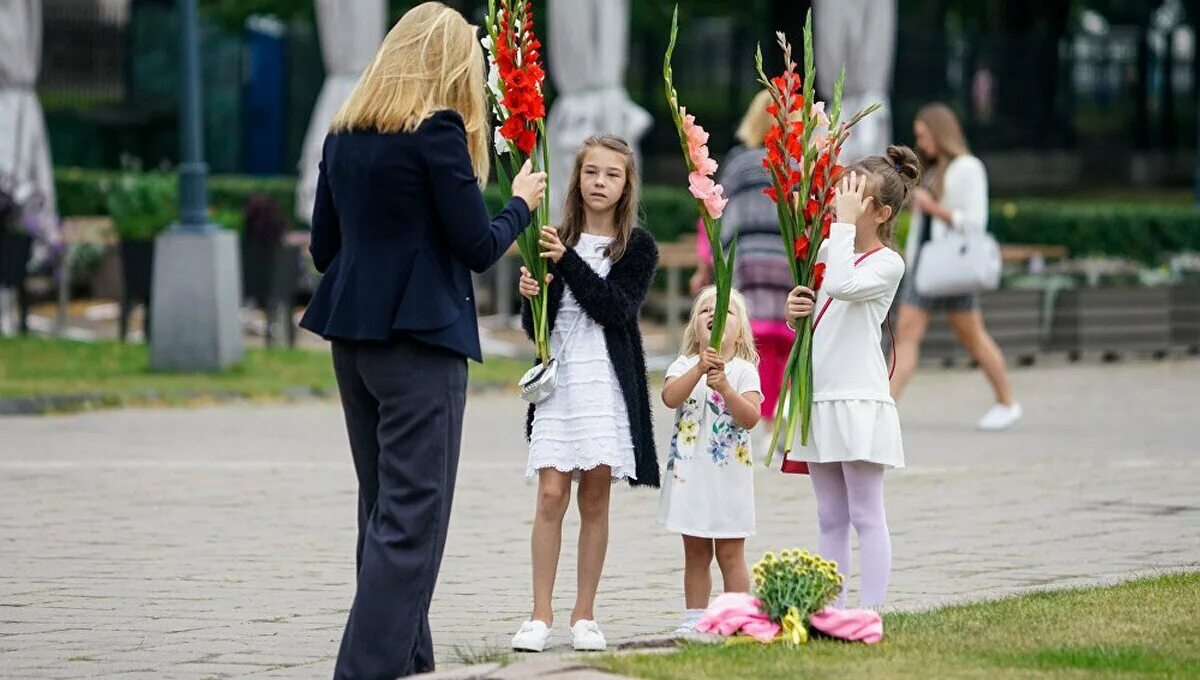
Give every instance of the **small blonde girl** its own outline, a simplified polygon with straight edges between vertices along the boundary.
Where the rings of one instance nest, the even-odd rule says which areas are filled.
[[[717,290],[710,286],[698,294],[683,339],[680,357],[668,368],[662,398],[665,405],[676,410],[674,430],[661,497],[660,521],[671,532],[682,534],[685,560],[684,577],[685,617],[676,634],[691,633],[711,595],[711,561],[716,556],[726,592],[747,592],[750,584],[744,556],[744,542],[755,531],[755,515],[751,442],[751,431],[759,421],[762,395],[757,367],[758,358],[743,295],[732,291],[721,351],[709,348]]]

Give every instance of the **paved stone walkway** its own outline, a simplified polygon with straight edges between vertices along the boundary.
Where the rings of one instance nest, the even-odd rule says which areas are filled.
[[[195,410],[117,411],[72,416],[0,419],[0,676],[8,678],[62,677],[179,678],[233,677],[328,678],[352,591],[355,490],[339,409],[334,403],[273,407],[234,405]],[[989,403],[978,374],[933,371],[920,374],[901,412],[910,467],[888,477],[889,512],[895,547],[892,605],[908,609],[1040,588],[1092,583],[1200,564],[1200,461],[1197,450],[1200,362],[1179,360],[1161,363],[1039,367],[1013,376],[1028,415],[1012,432],[990,435],[975,433],[970,426]],[[523,479],[522,407],[515,397],[497,396],[471,399],[455,515],[433,620],[442,660],[502,648],[528,607],[527,541],[536,487]],[[679,540],[655,526],[656,494],[615,488],[611,544],[599,615],[612,641],[671,629],[681,606]],[[815,545],[815,512],[807,481],[762,471],[758,478],[760,531],[750,544],[752,558],[765,549]],[[557,614],[567,618],[573,594],[574,540],[565,541]],[[664,442],[671,415],[660,407],[657,428]]]

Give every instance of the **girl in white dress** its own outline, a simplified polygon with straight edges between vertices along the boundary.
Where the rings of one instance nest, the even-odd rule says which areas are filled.
[[[755,515],[751,431],[759,421],[762,395],[757,367],[758,360],[744,298],[733,290],[720,353],[709,347],[716,295],[716,288],[709,286],[697,296],[683,340],[681,356],[667,369],[662,398],[665,405],[676,410],[675,423],[661,496],[660,520],[670,532],[682,534],[685,559],[684,579],[685,617],[676,634],[691,633],[707,605],[711,592],[711,563],[715,554],[723,579],[725,592],[748,592],[750,583],[744,556],[744,540],[755,532]]]
[[[881,351],[881,330],[905,270],[903,257],[885,245],[891,238],[895,217],[919,177],[918,159],[909,147],[889,145],[886,156],[869,156],[850,166],[835,195],[836,220],[818,258],[826,271],[813,303],[813,291],[799,286],[788,295],[786,314],[789,323],[815,312],[813,343],[814,399],[809,447],[796,446],[788,458],[807,462],[817,503],[821,555],[835,562],[843,575],[850,572],[850,527],[854,528],[859,540],[862,580],[860,597],[862,606],[876,608],[884,604],[891,566],[891,543],[884,510],[883,470],[905,466],[898,414],[889,390],[887,366]],[[835,606],[845,605],[844,588]]]
[[[561,228],[544,228],[541,237],[542,256],[551,261],[548,283],[548,318],[552,354],[559,363],[557,386],[553,394],[530,410],[528,476],[538,478],[538,497],[532,532],[533,605],[531,618],[523,623],[511,643],[515,650],[541,652],[549,641],[553,619],[553,592],[562,539],[562,523],[569,503],[573,479],[579,483],[577,495],[581,524],[579,535],[576,602],[570,620],[572,645],[576,650],[597,651],[607,648],[605,639],[595,619],[594,605],[607,548],[610,488],[615,480],[628,479],[632,484],[658,486],[658,467],[654,450],[642,344],[638,324],[638,312],[655,273],[658,251],[650,234],[637,226],[638,184],[632,150],[618,137],[600,136],[587,139],[576,161],[568,191]],[[523,267],[519,290],[528,299],[541,288]],[[522,311],[528,331],[531,325],[528,303]]]

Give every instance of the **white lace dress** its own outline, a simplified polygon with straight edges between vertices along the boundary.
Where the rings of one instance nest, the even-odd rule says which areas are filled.
[[[636,466],[628,416],[623,396],[608,354],[603,328],[582,311],[568,284],[565,289],[551,336],[551,354],[559,360],[558,384],[554,394],[536,407],[530,440],[530,449],[526,474],[533,477],[537,470],[548,468],[575,473],[602,465],[611,467],[613,479],[636,478]],[[584,233],[574,249],[599,276],[606,277],[612,265],[603,252],[611,239]],[[562,345],[578,319],[579,323],[565,349]]]

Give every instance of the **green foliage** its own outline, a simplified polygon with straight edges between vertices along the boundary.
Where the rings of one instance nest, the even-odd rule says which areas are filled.
[[[1191,205],[1141,204],[1092,201],[1086,203],[1043,200],[993,202],[988,227],[1000,242],[1007,243],[1060,244],[1067,247],[1071,256],[1106,255],[1120,257],[1151,265],[1161,264],[1171,253],[1200,250],[1200,208]]]
[[[124,239],[151,239],[164,230],[178,217],[178,183],[175,176],[161,172],[142,172],[130,171],[102,181],[101,189],[105,196],[106,213],[112,217],[116,233]]]
[[[110,171],[69,168],[55,171],[56,188],[60,214],[65,217],[95,215],[113,216],[116,233],[127,238],[152,238],[177,218],[178,178],[173,172]],[[228,175],[209,177],[208,186],[210,213],[214,222],[228,229],[240,231],[243,224],[243,208],[249,196],[264,192],[278,202],[287,216],[293,213],[296,182],[294,178],[264,178]]]

